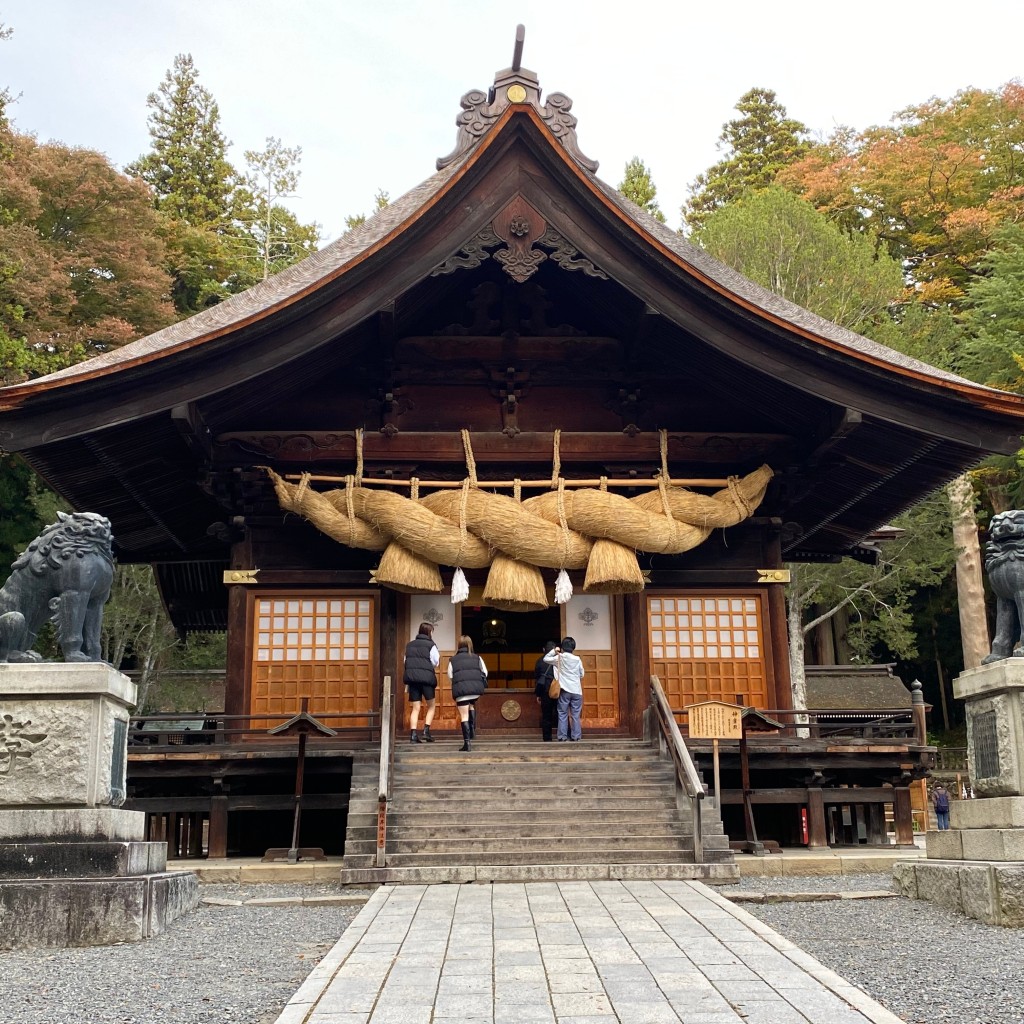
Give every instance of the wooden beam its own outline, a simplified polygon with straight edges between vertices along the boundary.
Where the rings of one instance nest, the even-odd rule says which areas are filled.
[[[213,456],[212,434],[195,402],[177,404],[170,412],[172,422],[189,449],[198,457],[200,463],[209,462]]]
[[[829,437],[816,447],[809,455],[808,462],[811,466],[815,466],[831,451],[863,423],[863,416],[859,411],[847,407],[843,411],[841,418]]]
[[[281,431],[232,431],[217,435],[214,447],[215,460],[220,464],[251,463],[254,457],[279,465],[292,463],[302,465],[320,462],[354,463],[356,456],[355,431],[293,430]],[[707,463],[730,466],[768,460],[790,450],[795,440],[788,434],[745,432],[670,431],[668,435],[668,459],[671,463]],[[660,464],[660,437],[656,431],[636,433],[564,432],[560,435],[559,452],[561,463],[646,462]],[[364,462],[463,463],[466,455],[458,432],[399,432],[391,436],[377,432],[366,433],[363,444]],[[529,463],[550,466],[553,460],[553,435],[548,432],[521,432],[512,439],[500,431],[473,433],[471,439],[474,458],[478,464],[505,463]]]

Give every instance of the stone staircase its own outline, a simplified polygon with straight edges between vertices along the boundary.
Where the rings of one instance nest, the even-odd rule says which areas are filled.
[[[628,878],[682,878],[724,883],[738,880],[738,871],[719,817],[709,805],[703,812],[704,862],[694,864],[692,819],[688,800],[677,801],[673,763],[659,756],[656,746],[630,738],[586,738],[580,743],[544,743],[539,740],[481,734],[470,754],[458,751],[461,740],[442,738],[432,745],[400,743],[396,751],[392,800],[388,818],[386,867],[375,867],[377,765],[355,764],[341,881],[346,885],[378,882],[505,881]]]

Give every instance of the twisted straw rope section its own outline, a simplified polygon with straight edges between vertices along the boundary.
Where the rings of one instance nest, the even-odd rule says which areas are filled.
[[[343,544],[369,550],[383,550],[391,540],[438,564],[477,568],[488,567],[497,551],[514,559],[540,567],[576,569],[586,568],[595,538],[614,541],[633,550],[676,555],[700,545],[714,529],[733,526],[750,516],[762,501],[773,471],[766,465],[709,496],[678,487],[662,486],[632,498],[597,489],[551,491],[520,502],[511,497],[471,488],[430,493],[416,501],[391,492],[355,486],[317,493],[305,482],[292,485],[268,468],[281,508],[300,514],[323,532]],[[558,506],[564,506],[564,530]]]

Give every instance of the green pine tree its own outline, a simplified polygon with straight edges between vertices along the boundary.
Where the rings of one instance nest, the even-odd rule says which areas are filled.
[[[785,107],[777,101],[775,91],[754,87],[742,96],[735,107],[741,116],[725,123],[717,148],[725,151],[722,159],[696,178],[690,187],[691,196],[683,208],[684,221],[691,230],[699,229],[713,211],[729,203],[746,191],[766,188],[772,183],[780,170],[804,156],[810,147],[807,128],[799,121],[789,118]]]
[[[625,164],[624,178],[617,187],[618,191],[635,204],[645,210],[662,223],[667,221],[656,200],[657,189],[652,180],[649,170],[637,155]]]
[[[156,92],[149,94],[147,101],[150,111],[147,121],[153,149],[126,168],[127,173],[142,179],[152,187],[159,210],[194,227],[217,225],[225,220],[230,196],[235,185],[235,172],[226,157],[228,143],[221,130],[219,108],[211,93],[198,83],[199,73],[190,54],[179,54]]]

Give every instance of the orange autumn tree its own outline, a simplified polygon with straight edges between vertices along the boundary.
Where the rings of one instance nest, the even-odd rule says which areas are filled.
[[[843,127],[799,161],[781,170],[777,182],[801,195],[847,229],[867,230],[874,234],[903,265],[908,281],[907,300],[959,310],[970,281],[982,271],[981,265],[1000,226],[1024,218],[1024,85],[1014,80],[997,90],[964,89],[949,100],[935,99],[899,111],[888,125],[873,127],[859,134]]]
[[[859,134],[843,128],[799,161],[779,172],[778,183],[795,191],[848,230],[869,231],[902,264],[907,284],[904,297],[903,327],[908,327],[924,315],[945,323],[945,342],[927,341],[925,358],[970,376],[973,372],[970,337],[978,332],[961,316],[977,284],[993,273],[989,256],[1006,227],[1024,221],[1024,86],[1015,79],[997,90],[966,89],[947,100],[935,98],[899,112],[888,125],[871,128]],[[976,667],[987,650],[987,626],[981,576],[975,505],[979,490],[986,506],[1000,509],[1000,491],[1011,489],[1020,470],[991,462],[984,472],[959,478],[948,487],[957,552],[957,584],[965,667]]]

